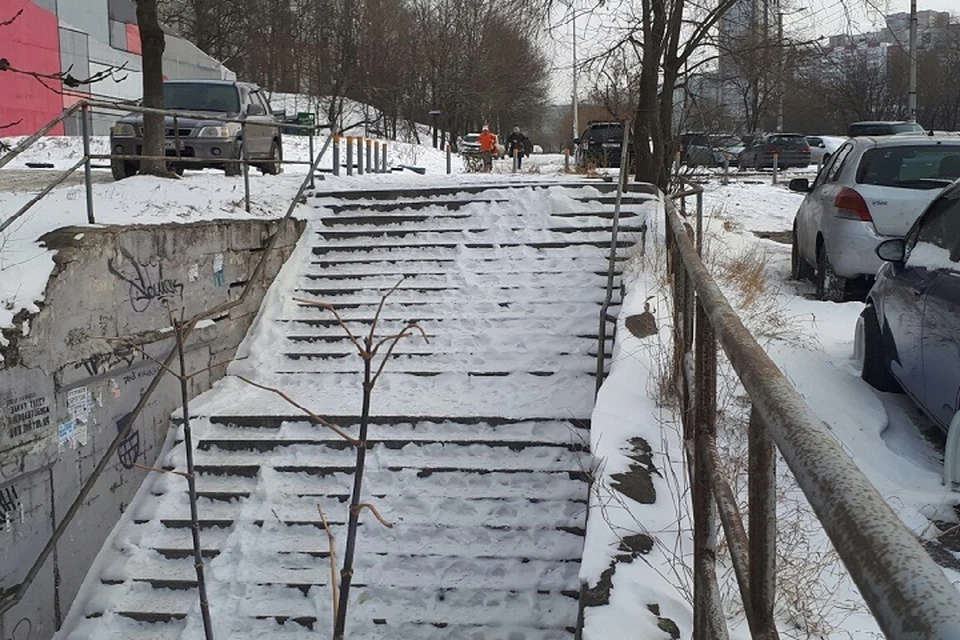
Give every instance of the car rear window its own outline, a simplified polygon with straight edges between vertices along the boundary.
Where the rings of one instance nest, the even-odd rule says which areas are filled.
[[[776,136],[770,136],[768,139],[768,143],[774,145],[784,147],[802,147],[809,146],[805,138],[801,136],[780,135]]]
[[[865,151],[857,168],[856,181],[861,184],[921,189],[941,188],[960,177],[960,145],[927,145],[878,147]]]
[[[229,113],[239,113],[239,95],[235,86],[226,84],[184,83],[164,83],[163,90],[164,108],[172,110],[218,112]]]
[[[586,135],[590,141],[595,143],[599,142],[601,143],[612,139],[617,141],[621,141],[623,137],[623,129],[622,125],[596,125],[590,127]]]

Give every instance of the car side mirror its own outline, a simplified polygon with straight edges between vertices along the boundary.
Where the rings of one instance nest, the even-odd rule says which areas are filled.
[[[790,191],[806,193],[810,193],[810,184],[808,178],[795,178],[790,180],[788,187]]]
[[[876,248],[876,255],[883,261],[897,263],[903,263],[906,258],[906,244],[904,239],[900,238],[894,238],[883,241]]]
[[[248,106],[247,111],[247,115],[252,116],[260,116],[265,115],[266,111],[262,105],[253,103]]]

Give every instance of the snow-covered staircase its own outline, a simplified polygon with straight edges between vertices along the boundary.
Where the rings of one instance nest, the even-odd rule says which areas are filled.
[[[400,281],[381,313],[377,335],[389,335],[415,320],[428,336],[400,342],[374,392],[363,494],[394,526],[388,530],[367,511],[362,517],[346,635],[351,638],[550,639],[571,637],[577,620],[578,576],[591,461],[588,432],[594,385],[598,314],[604,295],[613,197],[594,188],[515,184],[493,187],[450,187],[422,193],[403,192],[318,194],[301,245],[281,271],[231,372],[279,389],[356,436],[362,361],[331,313],[293,299],[321,300],[333,304],[354,335],[367,333],[383,294]],[[329,429],[314,425],[277,395],[246,385],[231,375],[192,404],[200,530],[216,638],[330,638],[332,626],[330,550],[318,507],[327,516],[341,561],[356,454],[352,446]],[[202,639],[185,481],[173,474],[153,475],[90,575],[81,613],[66,638]],[[618,272],[638,237],[653,196],[632,193],[624,202]],[[157,465],[184,471],[182,428],[172,430],[170,447]]]

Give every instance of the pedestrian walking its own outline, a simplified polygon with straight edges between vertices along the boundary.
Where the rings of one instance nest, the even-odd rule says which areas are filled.
[[[523,157],[530,154],[532,150],[532,144],[528,137],[522,133],[519,127],[514,127],[512,132],[505,141],[509,155],[514,159],[515,167],[518,171],[521,167]]]
[[[497,140],[496,135],[490,132],[488,125],[483,125],[482,130],[479,136],[478,141],[480,145],[481,156],[483,161],[483,171],[492,171],[492,160],[496,150],[496,144]]]

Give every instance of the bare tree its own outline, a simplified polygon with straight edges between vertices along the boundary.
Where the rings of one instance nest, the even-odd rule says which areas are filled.
[[[142,45],[142,63],[143,107],[155,109],[162,109],[164,105],[162,59],[165,46],[164,34],[158,19],[157,0],[136,0],[136,10]],[[162,158],[165,154],[164,115],[157,113],[144,113],[143,154],[145,158],[141,160],[139,170],[141,174],[164,176],[170,175]]]

